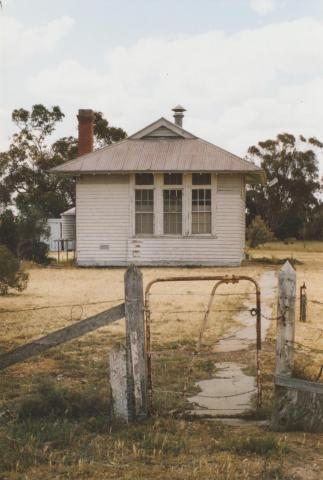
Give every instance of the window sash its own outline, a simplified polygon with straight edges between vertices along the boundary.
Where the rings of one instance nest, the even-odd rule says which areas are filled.
[[[164,189],[163,192],[163,222],[164,226],[163,230],[165,235],[182,235],[183,199],[183,193],[182,189]]]
[[[165,173],[164,176],[164,185],[182,185],[183,183],[183,174],[181,173]]]
[[[211,185],[211,174],[209,173],[193,173],[192,176],[192,185]]]
[[[135,234],[141,235],[148,235],[154,233],[154,189],[135,189]]]
[[[212,193],[210,188],[206,189],[192,189],[192,234],[212,234]]]
[[[135,185],[141,186],[154,185],[154,175],[151,173],[136,173],[135,176]]]

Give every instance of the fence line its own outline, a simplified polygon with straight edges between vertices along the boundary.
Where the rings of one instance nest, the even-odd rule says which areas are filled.
[[[8,367],[9,366],[23,361],[44,351],[61,344],[79,337],[85,334],[124,318],[125,314],[125,306],[124,303],[119,305],[81,321],[76,324],[63,328],[38,339],[32,342],[21,346],[12,351],[0,355],[0,370]]]
[[[119,299],[115,299],[93,302],[82,303],[74,304],[66,304],[50,305],[20,309],[0,309],[0,314],[5,313],[17,313],[24,312],[41,310],[50,309],[74,307],[82,307],[90,305],[96,305],[108,303],[114,303],[119,301],[123,301],[123,298],[117,298]]]

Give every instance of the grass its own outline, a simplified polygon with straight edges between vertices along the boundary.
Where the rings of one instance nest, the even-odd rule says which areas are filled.
[[[281,241],[269,242],[263,245],[259,250],[281,251],[280,252],[286,251],[295,252],[307,252],[311,253],[312,252],[323,253],[323,242],[317,241],[302,241],[296,240],[291,242],[285,243]]]
[[[266,265],[282,265],[287,261],[294,267],[297,265],[301,265],[304,263],[302,262],[296,258],[290,257],[278,258],[274,256],[268,257],[255,257],[249,256],[248,261],[251,262],[258,263]]]
[[[319,479],[322,466],[322,437],[316,434],[305,436],[298,432],[272,433],[265,427],[251,425],[247,427],[223,425],[214,420],[208,421],[187,416],[188,406],[181,393],[187,382],[186,375],[212,283],[197,282],[193,284],[155,285],[152,294],[152,325],[154,408],[152,417],[136,425],[123,426],[115,424],[110,417],[107,354],[111,346],[124,337],[124,325],[122,321],[55,349],[1,373],[0,418],[0,477],[12,480],[87,479],[144,479],[219,480],[249,479],[254,480],[300,480],[307,477],[297,473],[304,463],[308,465],[306,475]],[[0,349],[4,351],[103,310],[120,302],[123,297],[123,269],[77,269],[69,268],[31,268],[29,288],[21,294],[1,298],[0,317],[2,335]],[[309,300],[323,300],[323,255],[310,250],[309,244],[306,250],[293,251],[292,256],[303,263],[297,265],[298,283],[305,281],[308,287],[309,324],[297,324],[297,342],[323,350],[323,340],[320,334],[322,307]],[[196,357],[188,385],[188,393],[196,393],[195,381],[215,376],[217,361],[242,361],[254,374],[254,351],[218,354],[211,349],[213,342],[236,326],[230,314],[213,312],[200,357]],[[143,269],[145,283],[157,276],[176,275],[243,274],[257,278],[266,269],[280,267],[259,263],[233,269],[193,269]],[[254,413],[254,418],[269,418],[271,410],[273,386],[274,343],[270,338],[264,343],[262,352],[263,408]],[[306,367],[302,352],[297,352],[296,373],[307,378],[315,372],[323,361],[319,355],[308,357]],[[214,309],[234,308],[242,304],[243,296],[216,298]],[[66,305],[62,307],[1,314],[1,310],[15,310],[49,305]],[[274,250],[267,247],[252,252],[253,256],[271,258]],[[275,251],[274,256],[279,259],[287,257],[285,248]],[[231,286],[222,288],[221,293],[231,293]],[[194,313],[166,313],[190,310]],[[75,310],[68,305],[83,305]],[[164,393],[167,389],[180,394]],[[272,327],[269,337],[275,337]],[[241,285],[234,288],[241,292]]]

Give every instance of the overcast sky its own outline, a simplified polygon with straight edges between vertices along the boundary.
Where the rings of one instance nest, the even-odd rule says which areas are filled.
[[[248,146],[284,131],[323,138],[323,0],[54,0],[3,0],[3,9],[0,15],[0,59],[1,63],[0,106],[0,149],[7,148],[12,131],[11,112],[14,108],[24,107],[28,109],[35,103],[43,103],[47,106],[59,105],[66,116],[57,134],[62,135],[76,135],[76,116],[78,108],[91,108],[102,111],[112,125],[121,126],[130,134],[162,116],[172,119],[171,107],[179,103],[187,109],[183,127],[195,134],[240,155],[245,155]]]

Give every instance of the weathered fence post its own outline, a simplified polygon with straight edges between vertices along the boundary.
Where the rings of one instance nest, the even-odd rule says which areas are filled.
[[[110,381],[112,396],[112,407],[115,420],[127,423],[129,421],[128,390],[128,381],[126,357],[126,348],[122,345],[116,345],[109,353]]]
[[[307,298],[305,281],[302,286],[300,288],[300,322],[306,322],[307,320]]]
[[[276,375],[286,375],[291,376],[293,367],[294,353],[295,325],[295,311],[296,289],[296,273],[294,269],[287,260],[279,272],[278,289],[277,324],[276,353]]]
[[[148,391],[147,368],[147,357],[145,343],[144,295],[143,292],[143,284],[142,273],[135,265],[131,265],[125,273],[125,308],[126,330],[126,347],[128,380],[128,399],[130,410],[130,420],[145,418],[148,414]]]

